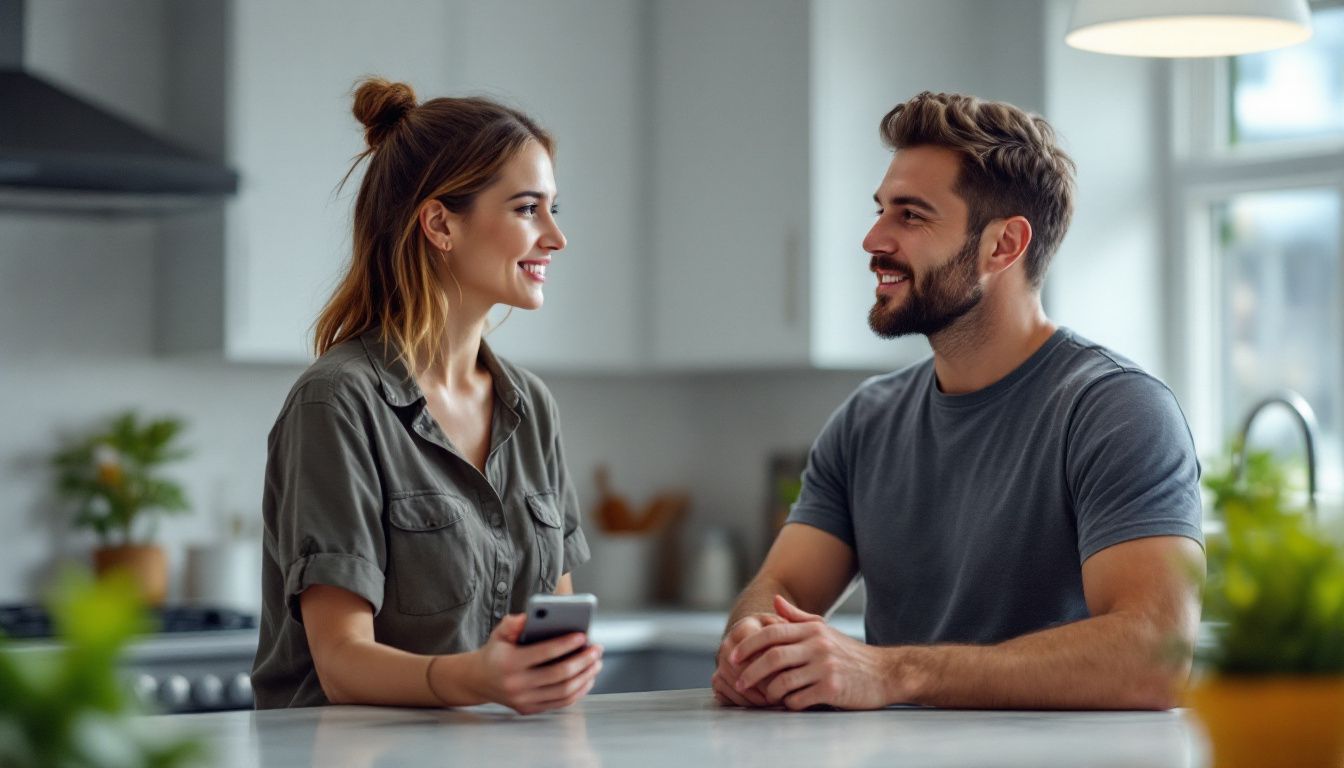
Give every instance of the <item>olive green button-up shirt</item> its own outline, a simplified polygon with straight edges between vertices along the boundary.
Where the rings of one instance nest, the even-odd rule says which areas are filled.
[[[329,349],[295,383],[269,435],[263,506],[265,529],[261,628],[252,681],[258,708],[328,704],[319,684],[301,620],[299,594],[314,583],[336,586],[361,596],[373,606],[376,640],[415,653],[455,654],[480,647],[505,613],[520,612],[531,593],[554,591],[560,577],[590,557],[580,526],[578,500],[564,462],[555,402],[537,376],[497,358],[483,341],[479,357],[492,375],[495,393],[489,450],[484,475],[457,451],[427,409],[423,394],[391,348],[373,331]]]

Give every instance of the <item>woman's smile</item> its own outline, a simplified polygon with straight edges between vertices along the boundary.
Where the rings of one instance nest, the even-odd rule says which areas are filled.
[[[551,260],[548,258],[541,258],[537,259],[531,259],[519,262],[519,267],[528,279],[540,284],[546,282],[546,272]]]

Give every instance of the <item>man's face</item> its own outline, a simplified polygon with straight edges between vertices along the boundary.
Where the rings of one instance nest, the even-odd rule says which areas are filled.
[[[981,301],[979,233],[968,237],[966,230],[969,212],[965,202],[953,189],[959,173],[959,155],[942,147],[922,146],[897,150],[875,197],[879,217],[863,241],[864,250],[871,254],[870,267],[877,277],[876,301],[869,313],[869,325],[878,336],[889,338],[910,334],[933,335],[971,311]]]

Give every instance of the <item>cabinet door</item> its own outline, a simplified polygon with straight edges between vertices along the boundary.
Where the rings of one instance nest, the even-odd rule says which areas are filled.
[[[374,74],[411,83],[421,98],[459,89],[461,18],[453,2],[335,0],[318,6],[297,0],[242,0],[234,5],[227,96],[229,158],[241,174],[239,195],[227,205],[225,228],[225,347],[229,358],[249,360],[307,360],[311,355],[311,327],[350,257],[352,202],[362,175],[362,167],[338,193],[337,188],[353,157],[364,148],[361,127],[351,114],[352,86],[360,76]]]
[[[642,190],[645,133],[641,98],[643,57],[640,43],[644,17],[641,4],[619,0],[523,0],[506,3],[468,3],[462,20],[469,33],[463,41],[461,77],[468,92],[490,96],[522,109],[550,131],[557,142],[556,174],[561,225],[569,245],[555,256],[547,277],[545,305],[536,312],[514,311],[488,337],[495,349],[515,362],[548,370],[628,369],[639,363],[642,298],[638,293],[646,208]]]
[[[652,4],[653,117],[650,129],[654,140],[650,184],[653,195],[652,245],[646,278],[639,282],[643,302],[653,314],[653,356],[658,365],[676,367],[730,367],[805,363],[808,349],[805,248],[808,241],[808,1],[804,0],[655,0]]]

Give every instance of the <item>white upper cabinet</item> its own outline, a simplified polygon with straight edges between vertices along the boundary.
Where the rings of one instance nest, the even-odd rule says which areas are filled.
[[[229,358],[244,360],[302,360],[310,356],[311,327],[350,257],[351,213],[363,166],[341,190],[337,189],[354,156],[364,149],[362,128],[351,114],[352,88],[357,77],[374,74],[411,83],[420,98],[452,91],[461,61],[459,41],[463,34],[453,3],[339,1],[322,5],[319,13],[310,2],[247,0],[235,3],[227,105],[229,155],[241,176],[239,195],[226,208],[226,348]]]
[[[653,4],[653,154],[649,185],[652,192],[652,243],[639,289],[653,318],[652,362],[661,367],[734,367],[807,363],[808,305],[805,275],[809,232],[808,201],[808,0],[656,0]]]
[[[637,292],[645,261],[641,240],[647,225],[644,179],[645,128],[643,118],[643,3],[624,0],[529,0],[508,3],[478,2],[466,3],[459,78],[468,92],[486,94],[523,109],[551,132],[557,143],[556,170],[560,224],[569,245],[555,256],[547,275],[544,306],[539,311],[496,312],[505,321],[486,337],[495,349],[518,363],[548,370],[627,370],[640,364],[642,299]]]
[[[351,87],[363,73],[408,81],[421,97],[484,93],[521,108],[555,134],[560,221],[569,242],[549,271],[545,306],[537,312],[514,311],[488,338],[503,355],[543,370],[726,369],[779,367],[892,368],[928,354],[924,339],[876,340],[865,324],[875,286],[861,242],[874,214],[871,197],[891,157],[878,138],[878,122],[891,106],[925,89],[965,91],[1039,110],[1045,105],[1041,0],[940,0],[522,0],[510,3],[335,0],[316,7],[300,0],[236,0],[214,25],[200,14],[169,11],[182,63],[196,50],[223,49],[221,75],[183,65],[173,89],[179,124],[215,109],[226,129],[214,142],[241,174],[240,192],[222,214],[186,215],[166,225],[161,243],[160,340],[167,350],[223,350],[231,360],[310,360],[311,326],[349,258],[351,208],[360,173],[338,194],[337,185],[364,142],[350,111]],[[220,99],[199,85],[213,79]]]
[[[883,0],[654,0],[654,246],[653,251],[654,363],[668,367],[758,367],[893,368],[929,354],[924,339],[877,340],[866,325],[876,286],[861,242],[873,219],[872,196],[891,158],[878,136],[879,121],[892,106],[923,90],[951,90],[1008,100],[1035,111],[1043,107],[1040,4],[1034,0],[918,2]]]
[[[338,192],[340,182],[364,144],[361,127],[351,113],[353,85],[361,75],[378,75],[411,83],[420,96],[451,91],[460,60],[459,29],[453,3],[335,1],[318,6],[297,0],[240,0],[223,6],[219,28],[212,28],[202,12],[173,13],[173,36],[218,44],[225,67],[215,82],[185,80],[174,84],[174,97],[190,101],[213,89],[221,92],[224,157],[240,173],[239,193],[225,204],[221,218],[212,212],[178,217],[165,225],[160,254],[162,321],[159,340],[168,350],[220,352],[234,361],[304,362],[311,359],[312,325],[350,257],[352,207],[363,165]]]
[[[547,306],[539,313],[517,312],[490,338],[501,352],[525,364],[572,368],[630,367],[636,359],[632,253],[639,207],[636,109],[639,4],[619,2],[552,2],[537,0],[508,3],[339,0],[319,6],[297,0],[239,0],[227,15],[224,89],[225,155],[242,176],[238,195],[226,205],[221,224],[208,213],[184,216],[166,226],[161,246],[163,271],[161,341],[169,350],[223,350],[230,360],[303,362],[311,358],[312,325],[350,258],[352,206],[364,166],[338,191],[341,178],[364,146],[361,127],[350,113],[353,84],[362,75],[374,74],[411,83],[420,99],[446,95],[488,94],[523,109],[556,134],[559,144],[557,177],[564,228],[572,246],[557,256],[547,286]],[[180,34],[209,37],[199,19],[182,13]],[[181,82],[176,89],[189,100],[195,83]]]

